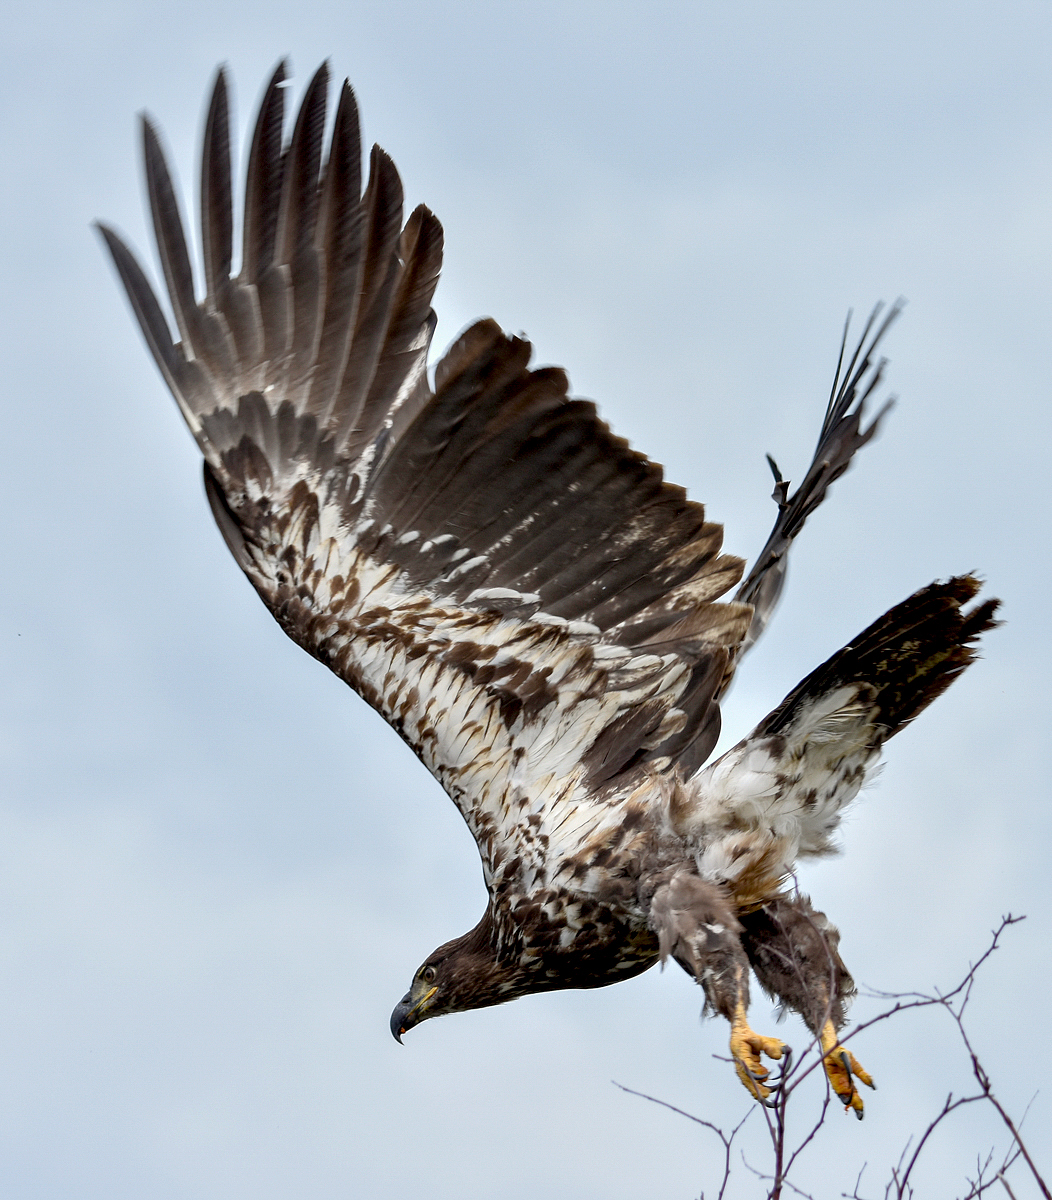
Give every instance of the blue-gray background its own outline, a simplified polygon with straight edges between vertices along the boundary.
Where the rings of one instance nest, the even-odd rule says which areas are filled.
[[[3,91],[3,555],[0,846],[0,1192],[18,1198],[548,1197],[693,1196],[712,1187],[716,1140],[673,1114],[616,1091],[612,1078],[705,1116],[733,1123],[750,1103],[725,1063],[725,1027],[699,1021],[700,993],[678,969],[600,992],[551,995],[423,1026],[397,1047],[386,1021],[422,956],[475,922],[484,902],[476,852],[453,807],[380,719],[281,635],[227,555],[202,499],[197,453],[145,352],[88,222],[113,220],[147,256],[134,114],[145,107],[161,122],[188,199],[205,94],[218,61],[231,64],[242,130],[276,58],[290,52],[298,89],[323,57],[357,86],[367,136],[394,154],[412,203],[425,200],[445,222],[448,265],[437,295],[439,348],[481,313],[532,337],[540,360],[566,365],[574,387],[726,524],[728,550],[755,555],[773,513],[765,450],[797,479],[810,454],[846,309],[905,294],[911,303],[888,343],[899,408],[798,545],[783,608],[726,706],[727,737],[739,737],[807,671],[892,603],[937,576],[978,568],[1005,602],[1006,627],[987,638],[985,659],[890,747],[886,772],[845,821],[845,857],[802,870],[802,883],[837,921],[858,980],[892,990],[954,983],[1003,911],[1030,913],[980,979],[972,1029],[998,1087],[1017,1115],[1048,1073],[1049,799],[1046,786],[1050,268],[1052,264],[1052,11],[1046,3],[360,3],[43,3],[8,11]],[[947,1021],[932,1018],[881,1026],[855,1048],[880,1082],[862,1126],[834,1111],[799,1179],[823,1197],[849,1190],[862,1163],[873,1195],[908,1136],[969,1080]],[[971,1109],[934,1139],[922,1183],[946,1197],[1000,1133]],[[1052,1100],[1042,1094],[1027,1121],[1046,1166]],[[747,1154],[764,1164],[758,1122]],[[743,1167],[739,1195],[761,1194]],[[754,1023],[773,1027],[762,999]]]

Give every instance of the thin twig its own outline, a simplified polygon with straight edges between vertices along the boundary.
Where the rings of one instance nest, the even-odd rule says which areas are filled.
[[[624,1092],[644,1099],[659,1105],[708,1129],[719,1138],[724,1148],[724,1173],[716,1200],[723,1200],[731,1175],[731,1149],[734,1139],[752,1115],[754,1109],[750,1107],[743,1117],[728,1135],[714,1123],[689,1113],[665,1101],[621,1084],[616,1081],[612,1081],[614,1085]]]
[[[897,1180],[896,1196],[900,1199],[906,1194],[909,1178],[928,1140],[942,1121],[958,1108],[985,1098],[982,1093],[953,1100],[952,1092],[945,1101],[942,1109],[930,1123],[918,1141],[916,1147],[902,1176],[901,1180]]]
[[[1017,1125],[994,1092],[993,1086],[970,1041],[964,1022],[979,971],[999,947],[1004,931],[1025,919],[1009,914],[1002,918],[985,950],[951,991],[888,993],[869,990],[868,995],[891,1002],[885,1010],[857,1026],[841,1040],[843,1044],[881,1022],[908,1011],[938,1007],[947,1010],[956,1025],[981,1091],[954,1099],[952,1092],[918,1138],[909,1137],[883,1191],[885,1200],[910,1200],[914,1195],[912,1175],[935,1130],[959,1108],[986,1100],[993,1108],[1010,1135],[1010,1143],[998,1167],[993,1167],[994,1149],[984,1159],[976,1157],[976,1179],[964,1176],[969,1189],[961,1200],[977,1200],[1000,1180],[1011,1200],[1016,1200],[1005,1174],[1021,1157],[1026,1163],[1045,1200],[1052,1200],[1051,1193],[1023,1140],[1021,1130],[1034,1098],[1030,1101]],[[802,1153],[814,1142],[825,1123],[832,1098],[829,1076],[825,1074],[825,1094],[819,1114],[792,1149],[787,1144],[788,1102],[801,1083],[824,1063],[820,1038],[811,1030],[813,1037],[802,1054],[796,1057],[787,1049],[779,1074],[765,1081],[773,1088],[773,1099],[762,1109],[771,1150],[772,1173],[757,1170],[741,1151],[742,1166],[770,1186],[766,1200],[781,1200],[784,1190],[807,1200],[811,1197],[789,1178]],[[732,1175],[732,1143],[758,1104],[753,1106],[729,1134],[713,1122],[684,1111],[654,1096],[617,1084],[621,1090],[658,1104],[710,1130],[720,1139],[724,1152],[723,1175],[717,1200],[723,1200]],[[831,970],[826,1011],[819,1028],[832,1017],[836,983],[834,952],[814,922],[810,924],[825,948]],[[793,954],[779,953],[786,968],[803,980],[802,967]],[[864,1166],[856,1179],[852,1193],[841,1192],[845,1200],[863,1200],[859,1192]]]

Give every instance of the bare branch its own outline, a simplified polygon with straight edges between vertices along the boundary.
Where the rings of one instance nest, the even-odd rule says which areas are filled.
[[[1010,1143],[996,1168],[994,1148],[975,1161],[975,1178],[964,1175],[968,1189],[960,1200],[978,1200],[1000,1181],[1011,1200],[1015,1200],[1006,1173],[1022,1158],[1045,1200],[1052,1200],[1051,1193],[1023,1140],[1021,1132],[1033,1098],[1016,1124],[994,1091],[991,1080],[973,1047],[963,1021],[981,968],[1000,946],[1004,932],[1026,918],[1007,914],[991,932],[989,945],[950,991],[891,993],[867,990],[869,996],[891,1002],[882,1012],[858,1025],[841,1039],[844,1044],[880,1023],[905,1012],[938,1007],[949,1013],[957,1028],[980,1090],[955,1098],[951,1092],[918,1138],[909,1137],[884,1187],[884,1200],[911,1200],[914,1196],[913,1174],[934,1133],[957,1109],[985,1101],[991,1106],[1010,1136]],[[762,1110],[771,1154],[771,1170],[759,1170],[741,1153],[741,1164],[768,1186],[767,1200],[782,1200],[788,1193],[810,1200],[810,1195],[789,1177],[806,1149],[814,1144],[827,1118],[833,1095],[827,1073],[822,1106],[802,1137],[791,1147],[787,1140],[789,1102],[803,1080],[824,1064],[821,1040],[812,1027],[812,1038],[800,1056],[787,1051],[777,1075],[766,1080],[774,1094]],[[723,1200],[732,1176],[732,1144],[757,1105],[753,1105],[729,1134],[715,1123],[686,1112],[658,1098],[618,1084],[621,1090],[656,1103],[712,1131],[723,1145],[723,1174],[717,1200]],[[816,923],[807,918],[820,942],[825,947],[830,969],[827,1008],[818,1028],[831,1018],[836,990],[836,965],[834,953]],[[786,969],[803,978],[802,965],[784,951],[778,951]],[[844,1200],[864,1200],[859,1190],[865,1165],[857,1176],[851,1193],[840,1192]],[[812,1012],[807,1023],[816,1020]]]
[[[1005,1177],[1003,1172],[999,1172],[997,1178],[1003,1185],[1011,1200],[1015,1200],[1015,1196]]]
[[[944,1119],[958,1108],[985,1098],[982,1093],[954,1100],[951,1092],[945,1101],[942,1109],[935,1118],[931,1121],[918,1141],[916,1147],[902,1176],[897,1182],[896,1199],[900,1200],[906,1194],[909,1178],[928,1140],[935,1130]]]
[[[742,1118],[729,1134],[725,1134],[723,1130],[714,1123],[689,1113],[665,1101],[621,1084],[616,1081],[610,1081],[625,1093],[639,1097],[659,1105],[708,1129],[719,1138],[724,1148],[724,1171],[719,1190],[717,1194],[717,1200],[723,1200],[731,1175],[731,1150],[734,1139],[752,1115],[754,1108],[750,1107]]]

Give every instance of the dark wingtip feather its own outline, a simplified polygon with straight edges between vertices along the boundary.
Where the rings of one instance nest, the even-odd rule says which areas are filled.
[[[272,261],[281,191],[284,108],[283,88],[287,77],[287,60],[282,58],[277,65],[264,90],[253,132],[246,174],[242,264],[242,272],[247,282],[257,282]]]
[[[882,343],[888,331],[901,314],[908,302],[901,296],[892,304],[870,340],[870,334],[885,306],[883,302],[877,302],[868,318],[846,371],[842,371],[843,355],[852,315],[849,309],[845,324],[840,358],[830,394],[830,413],[834,411],[838,401],[842,403],[854,384],[856,388],[871,366],[874,353]]]
[[[830,485],[848,470],[857,452],[877,435],[894,402],[894,396],[886,402],[866,428],[860,427],[866,403],[882,382],[886,359],[873,363],[875,353],[906,303],[900,296],[884,315],[884,303],[875,305],[850,356],[846,353],[852,312],[845,322],[833,384],[814,454],[802,483],[791,496],[788,481],[782,478],[769,454],[768,461],[777,476],[773,497],[779,510],[768,540],[735,597],[738,601],[754,605],[754,620],[740,653],[744,653],[758,639],[777,603],[785,578],[785,560],[791,545],[809,517],[824,500]]]
[[[97,221],[92,224],[105,244],[123,285],[128,298],[153,357],[173,392],[176,390],[175,374],[177,369],[177,357],[169,326],[143,271],[133,253],[114,230],[103,222]]]
[[[420,227],[420,240],[425,241],[441,250],[444,245],[444,228],[440,220],[432,210],[423,204],[419,204],[410,215],[410,222],[417,222]]]
[[[142,136],[145,173],[156,242],[175,318],[182,338],[191,345],[196,322],[196,305],[192,272],[182,219],[173,182],[158,131],[147,115],[142,115]]]
[[[301,102],[286,160],[280,209],[281,213],[277,242],[278,262],[289,263],[312,242],[318,206],[318,186],[325,122],[329,72],[327,62],[323,62],[310,81]]]
[[[202,148],[200,188],[202,247],[207,292],[213,303],[231,271],[233,227],[232,173],[229,120],[229,92],[225,68],[221,65],[217,70],[206,120]]]

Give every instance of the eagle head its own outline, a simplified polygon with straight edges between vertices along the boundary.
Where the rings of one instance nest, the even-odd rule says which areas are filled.
[[[501,961],[494,946],[494,922],[488,913],[472,931],[439,947],[428,957],[416,972],[410,989],[394,1009],[390,1023],[392,1035],[400,1042],[403,1034],[423,1021],[436,1016],[500,1004],[539,988],[533,974],[516,962]]]

